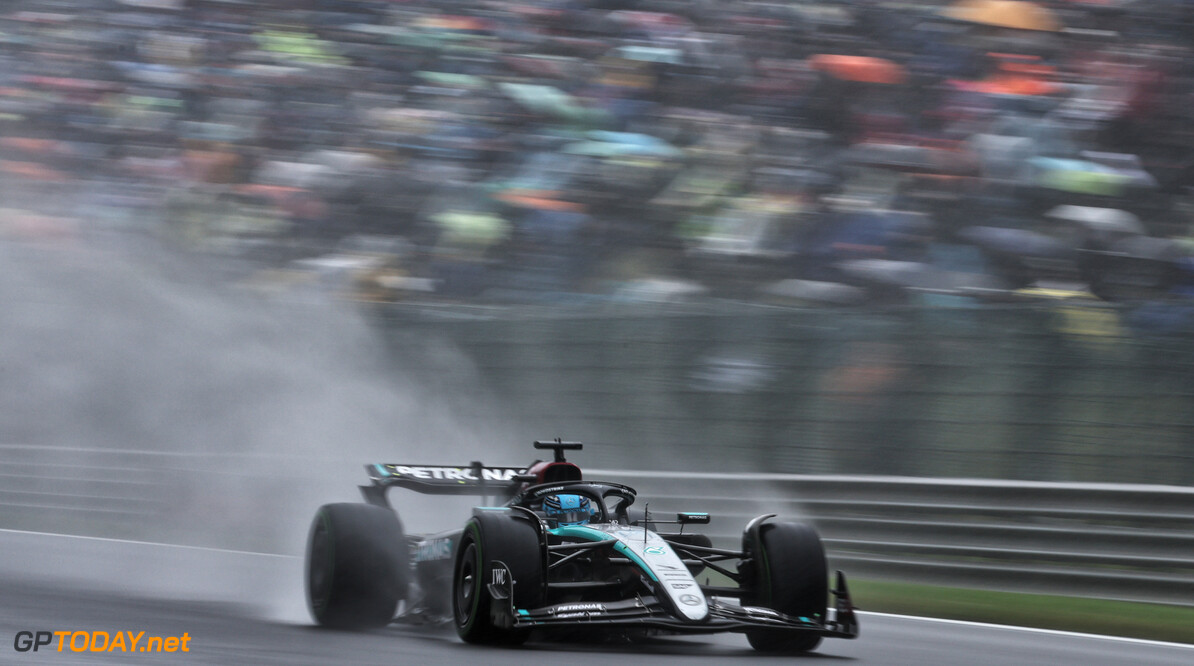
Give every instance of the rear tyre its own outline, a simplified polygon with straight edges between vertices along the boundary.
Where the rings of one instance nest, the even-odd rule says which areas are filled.
[[[749,592],[742,597],[743,604],[768,608],[793,616],[824,622],[826,616],[828,589],[828,567],[820,538],[812,526],[796,523],[764,523],[753,533],[745,534],[743,548],[751,563],[744,573],[743,585]],[[750,644],[758,651],[792,653],[812,651],[821,643],[821,636],[809,633],[769,630],[746,631]]]
[[[495,624],[495,611],[502,610],[494,604],[508,604],[505,599],[493,599],[489,587],[497,561],[506,564],[513,580],[513,605],[519,608],[535,607],[543,598],[544,556],[537,530],[529,522],[504,514],[479,514],[467,523],[458,546],[452,594],[454,620],[458,635],[467,643],[494,645],[517,645],[527,641],[530,631],[526,629],[513,629]]]
[[[311,616],[322,626],[344,629],[367,629],[385,626],[394,618],[397,602],[405,598],[410,574],[409,555],[400,521],[394,511],[367,504],[340,503],[321,506],[317,511],[309,534],[306,562],[306,595]]]

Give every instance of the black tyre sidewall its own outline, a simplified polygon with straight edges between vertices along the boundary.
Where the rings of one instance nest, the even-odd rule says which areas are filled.
[[[744,549],[752,554],[753,562],[749,581],[743,581],[749,591],[743,598],[744,604],[769,608],[793,616],[825,620],[828,592],[828,568],[821,539],[812,527],[804,524],[778,522],[761,524],[754,538],[749,533],[744,537]],[[802,652],[814,649],[822,638],[816,634],[778,631],[756,630],[747,632],[751,645],[762,651],[787,652]]]
[[[393,619],[398,601],[405,598],[410,575],[409,553],[400,521],[394,511],[371,505],[345,503],[324,505],[316,512],[308,539],[305,577],[308,606],[312,616],[319,625],[343,629],[366,629],[384,626]]]
[[[452,593],[453,615],[458,634],[465,642],[483,644],[520,644],[529,636],[529,631],[504,629],[493,625],[491,612],[493,600],[489,594],[488,583],[495,562],[501,562],[509,568],[514,582],[514,605],[521,608],[534,607],[541,601],[544,576],[544,554],[535,527],[527,521],[505,514],[495,513],[476,516],[467,523],[457,547]],[[461,590],[465,582],[461,579],[467,562],[473,573],[473,590],[468,609],[461,608]]]
[[[485,570],[483,546],[478,524],[471,520],[466,526],[459,544],[459,551],[456,558],[452,591],[453,615],[458,635],[467,642],[486,642],[493,631],[489,624],[490,600],[482,577]],[[461,588],[465,585],[472,585],[467,609],[461,607]],[[464,581],[466,567],[471,576],[471,582]]]

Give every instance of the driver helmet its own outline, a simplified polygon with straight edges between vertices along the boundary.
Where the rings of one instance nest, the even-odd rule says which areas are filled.
[[[594,512],[591,500],[584,496],[572,494],[549,495],[544,501],[544,512],[548,518],[555,519],[560,526],[581,525],[588,523]]]

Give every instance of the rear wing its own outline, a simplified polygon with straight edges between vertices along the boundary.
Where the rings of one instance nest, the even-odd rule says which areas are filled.
[[[580,442],[564,442],[557,439],[552,442],[534,442],[535,449],[551,449],[555,453],[553,462],[537,461],[526,467],[487,466],[476,460],[467,466],[422,465],[376,463],[364,465],[372,485],[359,487],[366,501],[379,506],[390,507],[385,493],[392,487],[400,487],[426,494],[463,495],[510,498],[527,485],[581,479],[581,471],[577,466],[564,460],[563,450],[580,450]]]
[[[492,467],[476,462],[464,467],[433,465],[391,464],[374,463],[365,466],[372,485],[360,487],[367,502],[388,506],[384,493],[391,487],[407,488],[425,494],[460,495],[513,495],[525,482],[534,482],[535,476],[529,473],[527,467]]]

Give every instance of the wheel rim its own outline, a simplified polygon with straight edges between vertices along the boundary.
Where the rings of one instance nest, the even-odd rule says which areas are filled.
[[[456,617],[458,624],[462,626],[467,624],[472,616],[473,606],[476,600],[477,588],[479,581],[477,575],[478,568],[476,560],[477,552],[476,545],[470,541],[465,549],[461,559],[461,563],[457,578],[457,584],[455,597]]]

